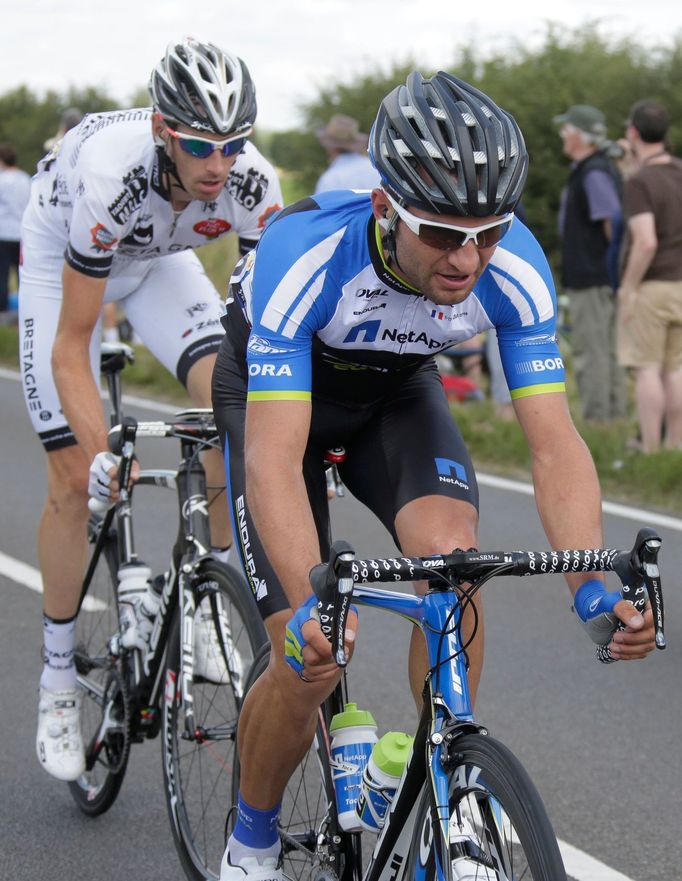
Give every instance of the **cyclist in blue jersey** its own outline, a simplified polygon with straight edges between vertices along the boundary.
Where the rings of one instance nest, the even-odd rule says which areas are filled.
[[[235,526],[244,567],[272,640],[271,664],[246,700],[240,722],[241,787],[236,824],[221,865],[221,881],[278,881],[281,877],[277,816],[285,784],[312,741],[318,705],[340,676],[316,618],[308,572],[327,555],[329,525],[322,457],[325,449],[342,444],[348,452],[340,472],[349,489],[381,519],[405,555],[421,555],[477,546],[478,496],[473,466],[449,409],[433,355],[484,330],[495,328],[515,410],[530,447],[538,512],[553,547],[597,547],[602,545],[600,490],[590,454],[571,421],[564,388],[564,369],[555,336],[555,292],[548,264],[538,243],[514,214],[527,176],[528,158],[522,135],[513,118],[476,89],[444,72],[427,80],[415,71],[383,100],[370,137],[370,155],[382,182],[371,194],[337,191],[305,199],[279,213],[235,271],[213,383],[214,407],[225,445]],[[599,579],[577,574],[568,577],[576,612],[595,642],[609,643],[615,658],[644,658],[654,647],[651,611],[643,616]],[[426,670],[424,643],[414,635],[410,651],[410,681],[418,702]],[[470,686],[475,695],[482,662],[482,627],[469,649]],[[347,649],[351,652],[358,620],[352,615]],[[472,858],[471,876],[488,878]],[[473,614],[469,608],[462,630],[471,632]],[[628,626],[616,634],[619,620]]]

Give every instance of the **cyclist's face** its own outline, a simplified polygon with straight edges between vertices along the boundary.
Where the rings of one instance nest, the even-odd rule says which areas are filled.
[[[473,289],[476,282],[488,264],[497,246],[478,248],[472,240],[459,249],[447,251],[438,250],[426,244],[402,222],[398,220],[395,230],[396,250],[400,274],[429,300],[439,305],[449,305],[463,302]],[[451,223],[459,227],[478,227],[499,219],[495,217],[451,217],[433,214],[410,207],[409,211],[417,217],[442,223]],[[374,190],[373,197],[376,217],[382,217],[385,209],[389,219],[394,211],[388,202],[384,203],[380,196],[374,196],[381,191]]]
[[[224,157],[220,150],[214,150],[207,158],[195,157],[184,151],[178,141],[166,133],[169,156],[175,164],[180,179],[189,197],[193,200],[208,202],[218,199],[232,168],[238,157],[239,153]],[[185,125],[177,125],[177,132],[183,134],[197,134]],[[201,138],[218,141],[224,140],[221,136],[201,133]]]

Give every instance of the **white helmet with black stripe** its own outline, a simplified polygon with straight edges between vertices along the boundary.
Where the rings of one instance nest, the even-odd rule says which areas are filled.
[[[155,109],[169,122],[181,123],[195,130],[226,136],[231,134],[248,136],[255,122],[257,110],[255,88],[247,67],[242,60],[225,52],[211,43],[203,43],[189,38],[180,43],[169,45],[165,55],[155,67],[149,80],[149,89]]]

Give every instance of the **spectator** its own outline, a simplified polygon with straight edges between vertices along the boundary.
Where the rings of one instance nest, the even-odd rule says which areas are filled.
[[[72,128],[78,125],[83,117],[83,112],[78,108],[72,107],[65,110],[61,115],[59,128],[53,137],[49,138],[44,142],[43,147],[46,151],[50,151],[55,144]]]
[[[634,369],[636,406],[641,436],[641,448],[646,454],[660,449],[665,423],[665,446],[670,449],[679,448],[682,443],[682,162],[668,153],[665,142],[670,119],[664,107],[652,100],[643,100],[633,106],[626,129],[626,136],[640,165],[639,170],[625,181],[624,207],[628,244],[618,296],[620,313],[618,351],[620,364]]]
[[[368,135],[359,132],[358,122],[350,116],[338,114],[333,116],[327,125],[316,132],[318,139],[327,152],[330,164],[327,169],[320,177],[316,185],[315,193],[339,189],[371,189],[379,185],[379,177],[372,165],[367,154]]]
[[[570,176],[562,194],[559,223],[562,240],[562,285],[569,298],[571,318],[573,363],[583,415],[586,419],[607,421],[625,416],[626,401],[623,371],[618,367],[615,349],[615,302],[607,265],[607,259],[614,221],[621,213],[620,180],[617,171],[605,152],[606,128],[603,113],[589,105],[577,105],[553,119],[560,127],[564,153],[572,160]]]
[[[9,278],[12,267],[18,275],[20,247],[20,233],[21,219],[29,198],[30,186],[30,176],[16,166],[16,150],[9,142],[0,143],[0,323],[8,323],[12,314],[9,307]]]

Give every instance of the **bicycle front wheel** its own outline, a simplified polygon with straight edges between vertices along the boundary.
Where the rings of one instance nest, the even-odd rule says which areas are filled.
[[[113,657],[109,648],[110,641],[119,631],[119,626],[116,594],[118,561],[116,535],[112,529],[97,559],[93,574],[77,618],[74,656],[79,684],[82,690],[81,728],[85,747],[86,772],[69,786],[71,793],[81,811],[90,816],[96,816],[108,810],[116,799],[124,779],[129,753],[129,713],[121,667],[121,659]],[[88,527],[90,541],[94,543],[103,525],[101,518],[93,516]]]
[[[221,620],[212,621],[216,636],[228,661],[228,674],[223,683],[217,683],[196,677],[191,686],[195,728],[191,734],[186,731],[183,702],[181,652],[182,648],[177,618],[172,630],[167,651],[163,713],[163,764],[166,800],[175,844],[187,877],[196,881],[217,878],[226,842],[227,819],[232,805],[232,783],[238,714],[245,691],[245,679],[257,651],[266,641],[266,633],[248,586],[235,569],[211,560],[203,568],[198,592],[207,581],[218,594],[222,607]]]
[[[446,768],[449,781],[449,845],[453,878],[475,878],[479,881],[566,881],[565,871],[554,832],[537,790],[519,761],[504,745],[486,735],[472,734],[457,739],[451,748]],[[430,812],[429,793],[424,791],[411,846],[406,877],[419,881],[433,881],[436,877],[433,835]]]

